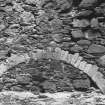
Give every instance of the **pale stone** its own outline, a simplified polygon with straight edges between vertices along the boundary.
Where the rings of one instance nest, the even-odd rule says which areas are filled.
[[[74,27],[86,27],[90,24],[88,20],[84,19],[80,20],[76,19],[74,19],[72,23]]]
[[[37,53],[30,52],[29,54],[30,58],[35,59],[33,60],[37,60]]]
[[[92,78],[98,71],[99,67],[95,65],[92,65],[92,67],[90,77]]]
[[[67,61],[66,60],[68,56],[68,53],[70,52],[66,51],[65,52],[62,58],[63,61]]]
[[[8,70],[7,64],[6,66],[4,63],[1,63],[0,66],[0,76],[6,71]]]
[[[72,58],[71,60],[71,64],[74,65],[77,60],[79,56],[79,53],[75,53]]]
[[[47,52],[44,50],[42,50],[42,57],[40,58],[45,59],[47,58]]]
[[[98,19],[96,18],[91,19],[91,23],[90,21],[91,27],[98,27],[99,25]]]
[[[104,67],[105,67],[105,55],[101,56],[97,61],[98,61],[98,65],[99,64]]]
[[[61,52],[60,60],[64,60],[62,59],[65,53],[65,51],[63,49]]]
[[[56,60],[60,60],[61,52],[61,48],[57,47],[56,49],[55,47],[55,58]]]
[[[25,59],[26,62],[28,63],[30,61],[30,57],[27,53],[23,55]]]
[[[91,64],[87,64],[84,69],[84,72],[91,77],[92,71],[92,65]]]
[[[80,56],[79,56],[76,63],[74,63],[74,67],[78,68],[82,59],[84,58]]]
[[[73,56],[72,54],[68,54],[67,61],[67,63],[71,63],[71,60]]]
[[[18,96],[20,100],[21,99],[25,99],[31,97],[37,98],[39,96],[37,95],[32,94],[34,93],[28,92],[22,92],[10,91],[3,91],[5,92],[1,92],[0,95],[7,95]]]
[[[22,14],[20,16],[23,20],[25,23],[30,23],[30,21],[35,20],[34,15],[30,12],[24,12],[26,11],[22,12]]]
[[[103,74],[102,74],[99,72],[97,72],[92,78],[96,83],[97,85],[104,94],[105,94],[105,79],[103,78]]]
[[[46,54],[47,52],[47,59],[52,58],[52,48],[51,47],[47,47]]]
[[[38,49],[36,55],[37,59],[41,59],[42,57],[42,53],[43,55],[42,50]]]
[[[0,31],[2,31],[6,26],[4,24],[0,24]]]
[[[79,69],[83,71],[84,71],[85,67],[87,63],[88,62],[82,61],[79,66]]]
[[[24,54],[22,55],[18,55],[12,54],[12,56],[7,59],[6,60],[7,65],[10,67],[14,66],[18,64],[26,61],[26,57],[25,59]]]

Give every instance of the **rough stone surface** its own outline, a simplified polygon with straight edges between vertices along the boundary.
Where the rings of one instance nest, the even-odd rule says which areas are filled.
[[[72,46],[70,50],[74,52],[79,52],[83,50],[83,47],[82,47],[78,45],[74,45],[73,48]]]
[[[97,60],[98,64],[105,67],[105,55],[102,56]]]
[[[92,44],[88,49],[88,53],[95,53],[97,54],[101,53],[105,53],[105,47],[101,45]]]
[[[87,79],[82,80],[84,79],[75,79],[77,80],[73,80],[73,84],[74,88],[79,89],[77,90],[82,89],[80,90],[84,89],[84,90],[89,88],[90,86],[90,81]]]
[[[78,43],[77,44],[82,46],[86,45],[90,45],[91,43],[91,41],[87,40],[80,40],[76,42]]]
[[[73,30],[71,33],[74,38],[80,38],[84,37],[84,35],[82,31],[80,30]]]
[[[30,82],[31,78],[29,76],[25,75],[17,75],[16,78],[17,82],[21,84],[26,84]]]
[[[0,73],[2,81],[0,81],[0,91],[12,90],[17,91],[30,91],[35,94],[51,92],[62,92],[66,91],[68,92],[75,91],[81,88],[85,88],[91,90],[91,86],[97,88],[96,84],[95,84],[90,80],[88,82],[84,82],[84,75],[86,80],[90,78],[87,75],[76,68],[79,62],[77,62],[73,68],[76,59],[75,55],[72,60],[72,65],[68,63],[65,61],[59,61],[61,54],[57,54],[63,50],[67,51],[71,54],[79,53],[79,55],[84,59],[81,59],[89,64],[96,65],[100,67],[99,71],[104,75],[102,75],[105,79],[105,63],[104,59],[105,49],[105,0],[0,0]],[[61,50],[58,50],[55,55],[54,55],[50,53],[41,55],[40,53],[35,54],[36,50],[37,49],[41,50],[45,50],[49,47],[54,50],[55,47],[61,48]],[[100,80],[103,81],[105,80],[100,78],[96,76],[97,83],[101,90],[104,91],[103,87],[105,87],[104,82],[100,83]],[[62,103],[60,99],[60,103],[53,103],[52,105],[60,104],[61,105],[66,105],[66,103]],[[76,101],[76,105],[81,105],[77,99]],[[69,104],[74,102],[70,97]],[[71,82],[77,78],[79,78],[78,81]],[[29,103],[25,103],[25,100],[23,100],[25,105],[30,105]],[[45,104],[42,101],[37,104]],[[50,54],[51,54],[51,58],[47,58]],[[1,100],[5,100],[6,101],[4,96]],[[93,85],[89,86],[89,82]],[[82,70],[85,67],[81,66]],[[18,103],[20,105],[23,103]],[[101,88],[99,85],[102,85]],[[53,56],[55,57],[53,60]],[[87,91],[86,89],[85,95]],[[83,90],[78,90],[81,91]]]

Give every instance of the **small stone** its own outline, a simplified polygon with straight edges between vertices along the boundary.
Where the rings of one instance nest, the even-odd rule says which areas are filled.
[[[65,52],[61,59],[64,61],[66,61],[66,59],[69,53],[68,51],[63,51]]]
[[[33,14],[32,14],[29,12],[23,12],[20,16],[23,20],[24,23],[30,23],[31,25],[32,20],[34,20],[35,19]]]
[[[90,23],[91,25],[91,27],[96,27],[96,29],[99,25],[98,19],[97,18],[93,18]]]
[[[105,67],[105,55],[102,56],[97,60],[98,64]]]
[[[88,53],[84,53],[83,57],[88,59],[90,58],[94,58],[97,57],[93,55]]]
[[[12,91],[24,91],[24,89],[19,86],[13,86],[9,89]]]
[[[88,16],[92,14],[94,12],[90,10],[82,10],[75,16]]]
[[[52,37],[55,42],[61,42],[62,40],[62,35],[58,34],[54,34]]]
[[[91,64],[86,64],[85,69],[84,67],[84,72],[89,76],[91,77],[92,74],[93,76],[92,71],[93,73],[92,69],[93,65]]]
[[[58,47],[58,44],[54,41],[52,41],[48,44],[52,47]]]
[[[93,5],[93,4],[97,2],[97,0],[82,0],[82,1],[79,6],[80,7],[89,7]]]
[[[76,53],[77,53],[83,50],[83,47],[82,47],[78,45],[74,45],[74,46],[70,48],[70,50]]]
[[[84,37],[84,35],[82,31],[78,29],[79,30],[73,30],[71,33],[74,38],[80,38]]]
[[[78,59],[79,55],[79,53],[75,53],[72,57],[71,62],[72,65],[74,65]]]
[[[84,71],[85,67],[87,63],[88,62],[82,61],[79,66],[78,68],[83,71]]]
[[[52,82],[46,81],[41,84],[42,85],[44,89],[48,89],[49,91],[49,89],[54,90],[56,90],[56,85]]]
[[[32,86],[30,87],[30,91],[31,91],[35,94],[36,94],[40,93],[41,89],[37,86]]]
[[[86,45],[90,45],[91,43],[91,41],[87,40],[80,40],[76,42],[78,43],[77,44],[82,46]]]
[[[16,78],[17,82],[22,84],[26,84],[30,83],[31,79],[29,76],[25,75],[17,75]]]
[[[92,32],[91,30],[87,30],[84,34],[85,38],[87,38],[89,40],[93,40],[93,39],[101,36],[102,35],[98,32]]]
[[[83,58],[82,58],[80,55],[74,65],[74,67],[78,68]]]
[[[38,0],[25,0],[25,3],[30,4],[36,4],[36,2],[40,1]]]
[[[66,62],[67,60],[67,63],[71,63],[71,60],[73,56],[72,54],[68,54],[67,58]]]
[[[89,21],[85,19],[80,20],[76,19],[74,19],[72,23],[74,27],[86,27],[90,25]]]
[[[90,53],[94,54],[95,53],[96,54],[105,53],[105,47],[101,45],[93,44],[88,48],[87,52]]]
[[[81,79],[75,79],[77,80],[73,80],[73,84],[74,88],[79,89],[89,89],[90,85],[90,83],[89,79],[83,79],[85,80]]]
[[[4,86],[3,83],[0,83],[0,92],[2,90]]]
[[[5,27],[5,25],[4,24],[0,24],[0,31],[2,31]]]

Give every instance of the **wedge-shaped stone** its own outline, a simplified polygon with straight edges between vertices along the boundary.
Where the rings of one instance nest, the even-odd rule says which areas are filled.
[[[27,54],[22,55],[24,56],[27,63],[30,61],[30,57],[29,54],[25,53]]]
[[[37,54],[32,52],[29,53],[30,58],[35,59],[33,60],[37,60]]]
[[[92,65],[90,64],[86,64],[85,69],[84,67],[84,72],[91,77],[92,71]]]
[[[92,73],[90,74],[91,78],[96,74],[97,74],[99,67],[96,65],[92,65],[92,70],[91,68]]]
[[[70,52],[66,51],[65,52],[63,56],[62,55],[62,60],[65,61],[66,61],[67,57],[68,57],[68,53]]]
[[[8,67],[4,62],[0,64],[0,76],[9,69],[8,68]]]
[[[42,57],[40,58],[44,59],[47,59],[47,52],[44,50],[42,50]]]
[[[47,59],[53,58],[52,57],[52,51],[51,47],[48,47],[46,51],[47,55]]]
[[[6,62],[10,68],[11,67],[12,67],[18,64],[26,61],[26,57],[25,59],[24,54],[22,55],[18,55],[12,54],[11,57],[10,56],[7,60],[6,58]]]
[[[83,61],[82,61],[79,66],[79,69],[83,71],[84,71],[85,67],[87,64],[87,62]]]
[[[98,71],[98,67],[96,65],[86,64],[86,66],[84,70],[84,72],[88,74],[91,78],[98,72],[97,69]]]
[[[42,50],[38,49],[36,55],[37,59],[41,59],[42,58],[42,54],[43,54]]]
[[[71,64],[71,60],[73,56],[72,54],[68,54],[67,59],[66,61],[68,61],[66,62]]]
[[[54,56],[56,60],[60,60],[61,53],[61,49],[58,47],[54,49],[56,50],[55,51]]]
[[[63,49],[61,52],[60,60],[63,60],[63,56],[65,55],[65,51]]]
[[[93,78],[92,76],[93,81],[95,81],[97,85],[104,94],[105,94],[105,79],[103,78],[103,74],[100,73],[100,72],[96,72],[98,73],[94,74]]]
[[[52,52],[52,59],[56,59],[56,53],[54,52]]]
[[[75,53],[72,58],[71,60],[71,64],[74,65],[78,59],[79,55],[79,53]]]
[[[78,68],[83,58],[84,57],[79,56],[76,62],[75,64],[74,62],[74,67]]]

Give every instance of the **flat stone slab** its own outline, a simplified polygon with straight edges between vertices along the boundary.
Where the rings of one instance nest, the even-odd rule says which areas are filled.
[[[97,53],[95,54],[105,53],[105,47],[101,45],[93,44],[89,47],[88,52],[89,53]]]

